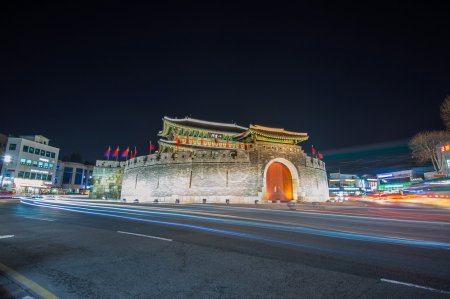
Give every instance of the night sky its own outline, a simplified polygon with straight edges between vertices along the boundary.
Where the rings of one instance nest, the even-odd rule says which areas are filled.
[[[108,146],[137,146],[140,153],[148,153],[148,140],[156,142],[163,116],[180,117],[188,116],[214,121],[235,122],[241,125],[258,124],[309,133],[308,151],[311,144],[322,151],[408,139],[421,130],[442,129],[439,113],[439,105],[450,91],[450,4],[379,4],[375,5],[283,6],[272,1],[272,6],[233,6],[228,4],[159,6],[121,2],[108,2],[102,5],[78,5],[71,1],[72,5],[34,3],[36,4],[1,8],[0,89],[1,109],[0,132],[7,134],[41,134],[51,139],[52,144],[61,148],[63,155],[78,151],[88,160],[100,158]]]

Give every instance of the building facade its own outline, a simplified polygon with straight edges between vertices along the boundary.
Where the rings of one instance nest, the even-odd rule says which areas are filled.
[[[2,169],[2,168],[5,157],[5,154],[8,137],[4,134],[0,133],[0,174]]]
[[[49,139],[40,135],[33,135],[31,136],[9,137],[6,148],[4,158],[4,163],[1,173],[1,185],[3,190],[9,192],[14,192],[19,194],[26,193],[44,193],[49,192],[53,185],[59,153],[59,148],[54,147],[49,145]]]
[[[159,133],[159,151],[153,154],[133,158],[115,167],[109,165],[110,161],[98,161],[94,171],[94,185],[92,197],[105,198],[105,194],[100,192],[101,188],[111,190],[113,177],[121,175],[119,169],[123,169],[123,175],[120,196],[128,200],[171,202],[191,202],[240,203],[300,201],[324,201],[328,199],[328,185],[324,162],[306,155],[298,143],[308,139],[308,134],[293,132],[282,129],[252,125],[248,128],[231,124],[204,121],[190,118],[176,119],[165,117],[163,121],[163,129]],[[102,179],[108,186],[95,186]],[[110,178],[109,182],[105,182],[104,177]]]
[[[93,175],[94,165],[86,165],[82,163],[70,162],[58,161],[55,177],[55,186],[61,189],[64,193],[75,194],[84,194],[88,193],[91,189],[93,184]]]
[[[329,178],[329,187],[330,195],[334,197],[356,196],[365,194],[366,190],[364,179],[355,174],[330,173]]]
[[[423,175],[419,173],[414,170],[404,170],[400,171],[391,172],[387,173],[377,174],[377,178],[379,183],[378,188],[380,191],[391,192],[399,192],[406,188],[412,186],[410,185],[419,183],[423,181]]]

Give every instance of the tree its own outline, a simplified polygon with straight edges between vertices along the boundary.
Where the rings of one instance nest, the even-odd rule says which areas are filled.
[[[417,134],[412,138],[409,144],[412,151],[412,155],[418,162],[423,163],[431,161],[434,168],[437,172],[442,171],[444,164],[443,157],[440,148],[443,145],[450,143],[450,131],[425,131]]]
[[[444,100],[444,101],[441,105],[440,109],[441,115],[441,117],[448,132],[450,129],[450,96],[447,96]]]

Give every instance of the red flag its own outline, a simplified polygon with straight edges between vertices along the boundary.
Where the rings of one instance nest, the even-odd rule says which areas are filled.
[[[125,149],[121,156],[122,158],[126,158],[127,160],[129,152],[129,147],[127,147],[126,151]]]
[[[149,150],[151,155],[152,151],[156,148],[154,146],[151,142],[150,140]]]
[[[111,154],[111,147],[109,146],[107,150],[104,155],[105,155],[106,158],[107,156],[108,161]]]
[[[316,151],[313,145],[312,146],[311,151],[313,156],[314,155],[316,154]]]
[[[137,155],[137,149],[135,145],[134,152],[132,152],[132,158],[135,158]]]
[[[318,159],[323,159],[323,153],[322,155],[319,151],[318,153]]]
[[[182,142],[180,138],[178,137],[177,136],[176,141],[178,145],[182,144]]]
[[[112,154],[113,159],[114,158],[118,158],[119,152],[119,145],[113,153]]]

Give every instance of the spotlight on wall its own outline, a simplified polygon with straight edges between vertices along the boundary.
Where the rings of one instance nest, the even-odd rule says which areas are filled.
[[[12,159],[10,155],[5,155],[4,158],[4,162],[7,163],[11,162]]]

